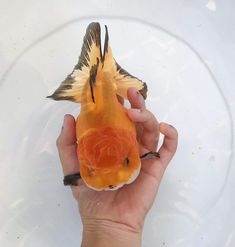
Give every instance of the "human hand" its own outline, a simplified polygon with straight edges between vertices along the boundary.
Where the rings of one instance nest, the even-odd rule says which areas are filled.
[[[159,137],[159,130],[164,136],[164,140],[162,145],[159,150],[160,158],[155,158],[147,159],[142,161],[140,173],[138,177],[133,183],[114,191],[95,191],[87,187],[83,181],[79,178],[78,186],[71,186],[73,197],[77,200],[82,221],[84,228],[84,239],[87,239],[90,232],[99,232],[110,234],[111,229],[115,233],[112,239],[117,235],[129,233],[132,235],[134,241],[140,242],[140,238],[145,216],[152,205],[158,189],[163,174],[168,164],[172,158],[177,148],[177,132],[175,128],[167,124],[163,123],[159,125],[153,114],[146,109],[143,98],[135,88],[128,89],[128,98],[131,104],[131,109],[128,109],[128,115],[131,120],[136,123],[137,137],[139,144],[140,155],[152,151],[156,151]],[[73,174],[79,172],[79,164],[76,151],[77,147],[75,128],[75,119],[70,115],[65,115],[64,124],[61,132],[57,140],[57,145],[63,169],[64,175]]]

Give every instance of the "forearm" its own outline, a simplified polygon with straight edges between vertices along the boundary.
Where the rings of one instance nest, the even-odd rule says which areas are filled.
[[[83,236],[81,247],[121,247],[129,246],[134,247],[140,247],[141,245],[141,233],[133,231],[127,226],[125,226],[121,224],[108,221],[105,221],[101,220],[98,222],[94,222],[94,221],[88,224],[84,225]]]

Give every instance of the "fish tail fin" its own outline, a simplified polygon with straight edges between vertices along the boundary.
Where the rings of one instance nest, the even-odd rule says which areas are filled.
[[[69,100],[75,102],[81,102],[85,85],[89,82],[92,92],[94,98],[93,90],[94,80],[98,71],[99,61],[102,61],[101,42],[101,34],[100,36],[101,31],[100,24],[92,22],[87,28],[86,33],[83,40],[83,44],[77,65],[76,64],[73,70],[55,91],[52,95],[51,95],[46,98],[51,98],[55,100]]]
[[[109,38],[108,29],[106,25],[105,27],[105,36],[104,49],[102,59],[103,69],[102,67],[103,72],[107,72],[113,76],[113,81],[116,85],[116,94],[126,99],[127,97],[127,92],[128,88],[133,87],[137,88],[144,98],[145,100],[147,96],[147,85],[141,80],[134,76],[133,76],[125,70],[117,63],[113,57],[111,49],[109,45]]]

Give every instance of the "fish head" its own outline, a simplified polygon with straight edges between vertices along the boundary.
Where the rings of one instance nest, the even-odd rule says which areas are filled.
[[[136,140],[136,135],[129,130],[119,129],[108,127],[97,130],[91,130],[78,141],[78,156],[80,164],[80,172],[82,178],[87,185],[89,187],[96,190],[114,190],[119,188],[134,181],[138,175],[140,170],[140,162],[138,144]]]

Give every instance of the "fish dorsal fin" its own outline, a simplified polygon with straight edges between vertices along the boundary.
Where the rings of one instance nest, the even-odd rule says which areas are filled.
[[[105,37],[104,50],[102,59],[103,65],[103,71],[106,71],[111,72],[109,73],[113,75],[113,80],[116,84],[117,92],[117,94],[126,99],[127,97],[127,92],[128,88],[133,87],[137,88],[143,96],[145,100],[147,96],[147,85],[139,79],[138,78],[133,76],[123,69],[121,67],[115,60],[112,55],[112,53],[111,49],[109,45],[109,38],[107,26],[105,26]]]
[[[84,37],[83,44],[80,57],[78,63],[74,68],[71,74],[69,74],[65,80],[61,84],[51,96],[48,96],[48,98],[52,98],[55,100],[68,100],[76,102],[81,102],[83,91],[85,85],[89,79],[91,73],[90,73],[95,64],[96,69],[98,69],[96,65],[98,61],[102,61],[101,46],[101,38],[100,34],[101,30],[99,23],[91,23],[87,28],[86,33]]]

